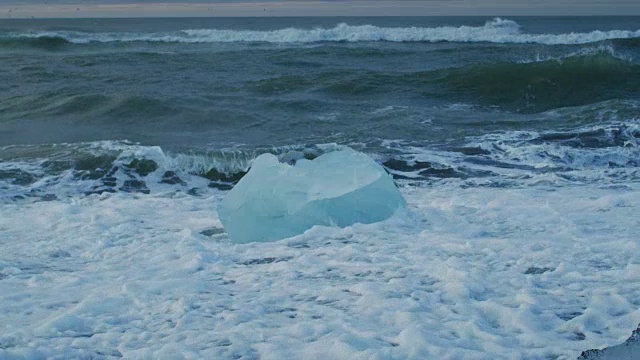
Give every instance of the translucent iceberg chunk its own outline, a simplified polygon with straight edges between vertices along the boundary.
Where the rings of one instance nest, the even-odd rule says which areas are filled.
[[[357,223],[374,223],[388,218],[405,205],[405,201],[390,177],[383,168],[366,155],[347,148],[342,150],[324,154],[313,160],[301,159],[294,165],[279,162],[276,156],[269,154],[264,154],[255,159],[250,170],[229,193],[222,202],[218,210],[220,219],[231,240],[238,243],[277,240],[300,234],[316,225],[345,227]]]

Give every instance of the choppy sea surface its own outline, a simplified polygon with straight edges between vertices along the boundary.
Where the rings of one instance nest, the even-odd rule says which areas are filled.
[[[574,359],[584,350],[622,343],[640,323],[640,32],[640,17],[383,18],[287,18],[0,20],[0,319],[0,358],[367,358]],[[389,170],[409,205],[409,212],[382,223],[341,229],[316,227],[302,235],[273,243],[233,245],[224,232],[216,212],[217,204],[250,167],[255,156],[268,151],[283,156],[295,150],[309,159],[345,146],[365,152]]]

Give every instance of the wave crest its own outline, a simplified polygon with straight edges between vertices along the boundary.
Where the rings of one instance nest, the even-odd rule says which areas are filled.
[[[633,31],[625,30],[596,31],[581,33],[547,34],[534,34],[522,33],[519,23],[508,19],[496,18],[487,22],[483,26],[401,27],[380,27],[373,25],[350,25],[343,23],[331,28],[319,28],[309,29],[287,28],[267,31],[211,29],[192,29],[169,33],[97,33],[75,32],[36,32],[12,34],[13,39],[54,38],[61,38],[75,44],[122,42],[208,43],[225,43],[248,42],[279,43],[352,42],[372,42],[376,41],[399,42],[478,42],[501,43],[534,43],[552,45],[584,44],[616,39],[629,39],[640,38],[640,30]]]
[[[19,38],[14,37],[10,38],[0,38],[0,48],[5,47],[13,48],[26,47],[37,48],[45,50],[59,50],[72,43],[71,41],[62,36],[52,35],[43,35],[35,37]]]

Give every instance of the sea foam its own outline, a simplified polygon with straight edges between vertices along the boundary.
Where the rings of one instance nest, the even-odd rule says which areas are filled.
[[[549,357],[574,360],[583,350],[621,343],[640,321],[637,298],[640,289],[637,226],[640,185],[631,181],[623,188],[604,188],[597,184],[547,190],[536,186],[510,189],[490,187],[463,188],[445,184],[400,189],[416,219],[406,224],[401,216],[385,222],[344,228],[316,227],[295,238],[275,242],[231,245],[214,210],[223,194],[199,197],[178,192],[141,196],[119,193],[30,204],[0,204],[0,318],[0,359],[139,358],[350,358],[445,359],[449,358],[538,359]]]
[[[480,26],[407,27],[380,27],[372,25],[350,25],[343,23],[331,28],[316,28],[310,29],[288,28],[267,31],[215,29],[191,29],[174,32],[144,33],[121,33],[113,32],[95,33],[60,31],[34,32],[13,34],[11,38],[61,38],[72,43],[111,42],[166,42],[189,43],[224,43],[247,42],[282,43],[351,42],[387,41],[392,42],[478,42],[501,43],[533,43],[553,45],[564,44],[585,44],[614,39],[640,38],[640,29],[635,31],[625,30],[595,31],[579,33],[545,34],[522,33],[519,23],[507,19],[495,18]]]

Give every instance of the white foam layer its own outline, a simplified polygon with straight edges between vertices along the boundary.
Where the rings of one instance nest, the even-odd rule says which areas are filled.
[[[415,218],[395,218],[382,223],[341,229],[316,227],[296,238],[270,243],[228,244],[215,211],[219,197],[198,198],[180,194],[137,195],[119,194],[34,204],[0,204],[0,358],[34,359],[45,358],[255,358],[268,359],[309,358],[367,359],[372,358],[575,359],[583,350],[621,343],[640,322],[640,246],[637,234],[640,188],[636,182],[622,188],[604,189],[593,186],[569,187],[547,191],[540,189],[461,188],[450,185],[402,190]]]
[[[565,60],[577,57],[584,57],[602,55],[608,55],[614,58],[631,63],[634,61],[632,56],[618,53],[612,45],[601,45],[586,47],[562,56],[549,56],[551,55],[543,56],[538,53],[534,59],[524,59],[517,62],[523,64],[556,61],[561,62]]]
[[[44,37],[61,37],[73,43],[108,42],[132,42],[137,41],[158,42],[206,43],[255,42],[278,43],[350,42],[377,41],[402,42],[480,42],[503,43],[534,43],[554,45],[559,44],[583,44],[615,39],[640,38],[640,30],[633,31],[625,30],[596,31],[581,33],[547,34],[529,34],[521,32],[519,24],[511,20],[497,18],[480,27],[466,26],[455,27],[449,26],[428,28],[424,27],[389,28],[370,25],[351,26],[343,23],[333,28],[300,29],[290,28],[267,31],[208,29],[199,29],[185,30],[174,33],[91,33],[69,32],[41,32],[15,35],[15,37],[39,38]]]
[[[604,122],[600,124],[574,128],[564,133],[560,131],[505,131],[467,138],[464,148],[480,152],[475,155],[466,155],[462,152],[432,149],[407,144],[402,141],[384,141],[383,146],[405,154],[397,156],[406,160],[409,166],[417,162],[428,163],[435,169],[450,169],[469,176],[456,178],[446,178],[441,181],[460,183],[469,186],[498,186],[502,187],[523,186],[569,186],[585,184],[613,185],[640,179],[638,164],[640,157],[640,120],[631,119],[623,122]],[[414,171],[394,171],[394,173],[408,177],[411,184],[416,184],[411,179],[423,179],[421,167]],[[567,116],[562,113],[554,114],[548,116]],[[438,179],[437,173],[432,179]]]

